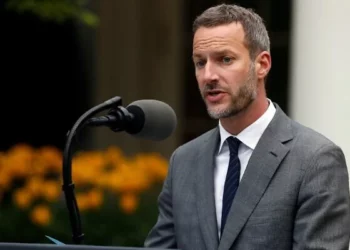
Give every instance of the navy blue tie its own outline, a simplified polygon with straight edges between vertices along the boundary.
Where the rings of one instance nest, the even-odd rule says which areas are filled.
[[[239,184],[240,176],[240,161],[238,157],[238,149],[241,142],[236,138],[231,136],[226,139],[228,144],[230,152],[229,164],[224,187],[223,202],[222,207],[221,230],[221,236],[225,225],[227,219],[227,216],[229,212],[235,195]]]

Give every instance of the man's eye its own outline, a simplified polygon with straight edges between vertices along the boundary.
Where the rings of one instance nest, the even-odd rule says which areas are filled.
[[[226,57],[228,56],[222,58],[222,62],[225,64],[228,64],[232,62],[232,58],[230,57]]]
[[[205,66],[205,61],[203,60],[199,60],[201,61],[197,61],[196,60],[195,65],[197,68],[201,68]]]

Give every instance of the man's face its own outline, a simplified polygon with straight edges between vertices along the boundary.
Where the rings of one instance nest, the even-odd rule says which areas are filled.
[[[256,98],[257,92],[257,78],[254,65],[249,56],[249,51],[244,42],[244,31],[241,23],[231,23],[231,24],[208,28],[202,27],[197,30],[194,36],[193,45],[193,58],[195,66],[196,77],[202,97],[207,107],[208,112],[211,117],[215,119],[225,118],[237,115],[241,111],[248,107],[251,102]]]

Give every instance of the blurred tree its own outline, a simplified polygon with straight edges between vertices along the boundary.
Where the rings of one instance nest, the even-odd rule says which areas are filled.
[[[45,20],[49,20],[61,23],[69,19],[75,19],[91,27],[98,25],[99,20],[97,16],[92,12],[86,8],[88,0],[7,0],[6,4],[7,10],[13,10],[19,13],[30,12],[36,15]]]

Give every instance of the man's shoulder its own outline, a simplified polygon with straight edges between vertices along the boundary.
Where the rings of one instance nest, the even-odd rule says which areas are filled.
[[[179,146],[174,152],[174,153],[179,154],[184,154],[195,153],[199,151],[203,146],[204,144],[213,139],[213,135],[215,138],[215,133],[218,133],[218,129],[217,127],[208,131],[189,141]]]
[[[307,149],[311,151],[318,150],[325,147],[337,147],[338,149],[338,145],[326,135],[317,130],[305,125],[293,120],[293,128],[296,139],[296,143],[303,148]]]

